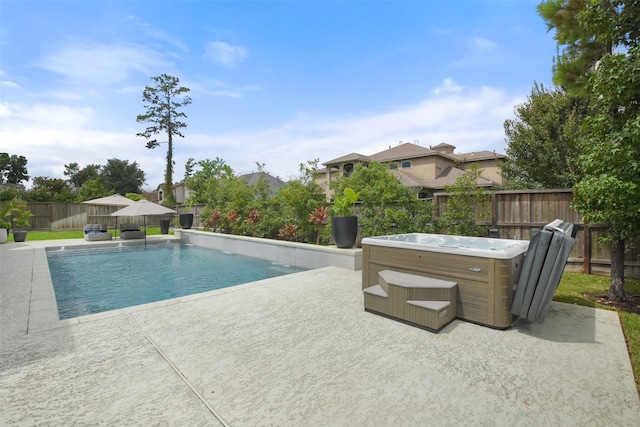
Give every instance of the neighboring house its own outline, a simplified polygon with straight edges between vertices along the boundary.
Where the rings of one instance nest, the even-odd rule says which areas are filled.
[[[269,184],[270,194],[273,195],[278,189],[284,185],[284,182],[280,178],[276,177],[264,172],[253,172],[249,174],[242,175],[239,177],[243,179],[250,185],[256,185],[259,181],[262,178],[267,180]]]
[[[400,143],[399,145],[369,156],[356,153],[352,153],[324,163],[325,168],[317,171],[315,180],[324,190],[329,200],[331,196],[330,183],[336,181],[340,175],[349,176],[353,171],[356,164],[368,165],[373,160],[387,165],[391,173],[398,177],[403,185],[413,188],[417,197],[425,199],[432,198],[434,193],[443,190],[446,185],[453,184],[470,164],[477,164],[483,171],[477,182],[478,186],[485,187],[492,187],[506,185],[506,180],[500,175],[499,165],[507,159],[505,155],[489,151],[455,154],[455,146],[444,143],[428,148],[412,143]]]
[[[172,190],[174,199],[178,205],[184,204],[187,199],[191,196],[190,191],[185,185],[183,181],[178,183],[174,183]],[[162,203],[165,199],[164,188],[164,183],[158,186],[156,190],[158,203]]]
[[[240,178],[244,179],[249,185],[253,185],[257,184],[261,176],[262,176],[268,180],[271,194],[275,193],[275,191],[285,184],[278,178],[262,172],[255,172],[240,176]],[[191,192],[183,182],[173,183],[173,195],[175,200],[178,205],[183,205],[191,196]],[[164,184],[160,184],[156,189],[157,199],[158,203],[162,203],[164,199]]]

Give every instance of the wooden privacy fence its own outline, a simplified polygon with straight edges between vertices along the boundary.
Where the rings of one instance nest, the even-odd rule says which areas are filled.
[[[478,222],[497,231],[499,238],[530,240],[531,230],[540,228],[556,219],[560,219],[575,224],[578,228],[575,244],[572,249],[566,269],[570,271],[580,271],[591,274],[609,275],[611,246],[599,242],[600,238],[605,235],[607,229],[606,225],[599,225],[591,227],[586,227],[578,213],[572,209],[571,205],[573,194],[571,189],[560,190],[497,191],[491,195],[491,207],[489,216],[484,218],[477,218]],[[629,277],[640,278],[640,240],[631,243],[636,243],[627,252],[625,256],[625,275]],[[446,210],[447,201],[450,195],[445,193],[438,193],[433,196],[437,214],[442,215]]]
[[[557,218],[575,224],[578,228],[575,244],[570,255],[567,270],[606,275],[610,274],[610,244],[600,244],[599,240],[606,232],[606,224],[587,228],[578,214],[570,207],[573,197],[572,190],[545,190],[499,191],[492,193],[490,215],[485,218],[478,218],[478,222],[496,230],[499,238],[530,240],[531,229],[538,229]],[[74,230],[83,229],[85,224],[102,223],[115,228],[116,218],[109,215],[121,207],[66,203],[44,203],[28,203],[28,208],[33,214],[31,221],[31,229],[40,230]],[[629,277],[640,278],[640,239],[627,252],[625,258],[625,274]],[[445,193],[438,193],[433,196],[437,214],[441,215],[446,209],[447,201],[450,196]],[[194,214],[194,227],[200,227],[203,205],[192,205],[188,211]],[[173,216],[147,216],[146,221],[147,225],[158,226],[161,219],[173,219]],[[119,217],[116,223],[129,222],[143,224],[143,217]],[[175,207],[178,213],[186,213],[186,206]]]
[[[123,223],[136,223],[142,225],[146,219],[146,224],[150,226],[159,226],[161,219],[172,219],[173,215],[163,216],[132,217],[113,217],[110,214],[124,207],[74,203],[31,202],[26,205],[33,215],[30,220],[31,230],[55,231],[68,230],[82,230],[86,224],[93,224],[95,223],[104,224],[112,228],[116,226],[116,219],[118,224]],[[9,202],[0,202],[0,206],[4,203]]]

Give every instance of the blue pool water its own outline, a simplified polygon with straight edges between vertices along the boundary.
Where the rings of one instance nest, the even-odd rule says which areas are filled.
[[[300,268],[194,246],[167,243],[142,246],[103,247],[88,249],[68,249],[47,251],[47,256],[56,297],[60,319],[64,319],[168,299],[227,287],[306,270]]]

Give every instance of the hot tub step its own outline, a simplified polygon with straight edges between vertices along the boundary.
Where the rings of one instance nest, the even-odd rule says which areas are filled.
[[[369,309],[381,313],[386,313],[389,309],[389,304],[387,296],[388,296],[384,289],[379,285],[374,285],[363,290],[364,296],[364,303],[365,309]]]
[[[374,285],[363,290],[363,292],[370,294],[375,295],[386,298],[388,295],[380,285]]]
[[[457,283],[433,278],[390,270],[384,270],[379,273],[379,284],[364,289],[364,305],[366,310],[433,331],[437,331],[455,318],[457,301]]]
[[[452,306],[449,301],[433,301],[409,300],[407,303],[407,309],[405,315],[405,320],[409,322],[429,329],[438,331],[452,320],[455,316],[455,305]]]
[[[455,288],[458,284],[455,282],[447,281],[413,274],[409,274],[390,270],[384,270],[379,272],[379,277],[388,284],[393,285],[410,288],[448,289]]]
[[[426,309],[436,311],[440,311],[450,306],[450,302],[446,301],[430,301],[414,300],[410,300],[406,303],[413,305]]]

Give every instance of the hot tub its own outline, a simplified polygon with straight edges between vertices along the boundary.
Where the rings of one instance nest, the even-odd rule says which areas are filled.
[[[530,241],[412,233],[395,235],[363,238],[362,242],[363,254],[363,290],[372,288],[381,283],[380,273],[386,270],[452,282],[457,284],[457,297],[455,303],[455,317],[480,324],[501,329],[510,327],[513,319],[511,312],[514,290],[517,284],[524,256]]]

